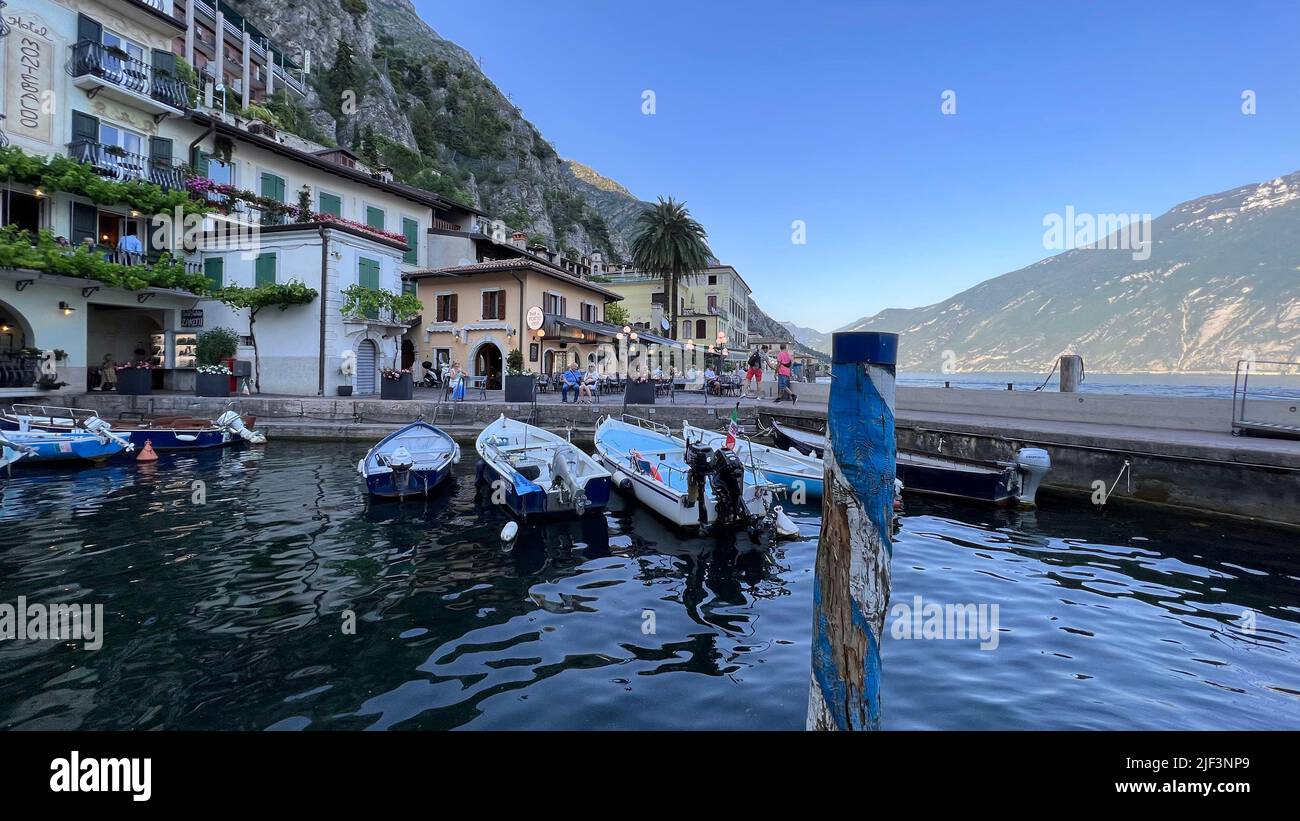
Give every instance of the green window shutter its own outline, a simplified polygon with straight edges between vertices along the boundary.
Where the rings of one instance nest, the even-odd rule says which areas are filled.
[[[73,202],[71,208],[71,230],[70,241],[75,246],[79,246],[87,238],[95,242],[98,242],[98,212],[95,206],[77,202]]]
[[[342,217],[342,209],[341,198],[337,195],[321,192],[319,196],[319,208],[320,212],[330,214],[338,217]]]
[[[419,225],[417,221],[407,218],[403,218],[402,222],[403,234],[410,249],[403,255],[403,262],[414,265],[418,263]]]
[[[369,227],[381,230],[385,230],[385,215],[382,209],[370,206],[366,206],[366,223]]]
[[[255,264],[255,286],[272,285],[276,283],[276,254],[273,252],[258,254]]]
[[[373,290],[380,290],[379,267],[379,261],[362,257],[359,261],[358,282],[360,286]],[[369,311],[366,316],[373,319],[378,318],[377,311]]]
[[[224,257],[212,257],[204,260],[204,273],[208,280],[210,290],[215,292],[224,286]]]
[[[176,55],[169,51],[155,49],[152,52],[152,67],[154,71],[166,77],[171,78],[176,77]]]
[[[271,199],[278,202],[284,202],[285,184],[285,180],[278,176],[264,171],[261,175],[261,196]]]
[[[96,144],[99,140],[99,121],[96,117],[74,110],[72,114],[72,142],[84,141]]]
[[[96,43],[102,43],[102,25],[96,21],[84,15],[78,14],[78,41],[88,41]]]
[[[209,177],[209,170],[208,155],[200,149],[196,147],[193,152],[192,164],[198,176],[205,177]]]
[[[150,159],[155,165],[155,167],[163,167],[170,168],[173,161],[173,143],[172,139],[157,137],[150,137],[149,146]]]

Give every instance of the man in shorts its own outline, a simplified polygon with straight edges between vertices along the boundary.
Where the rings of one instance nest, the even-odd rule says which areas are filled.
[[[768,357],[768,345],[762,345],[760,350],[754,351],[748,359],[746,376],[745,378],[747,395],[752,382],[753,391],[752,398],[758,398],[758,393],[761,386],[763,374],[763,365]]]
[[[777,394],[776,402],[781,402],[787,395],[793,405],[796,401],[797,397],[790,388],[793,359],[786,346],[783,342],[777,355]]]

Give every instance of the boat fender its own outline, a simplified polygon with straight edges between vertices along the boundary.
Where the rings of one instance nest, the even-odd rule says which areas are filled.
[[[514,542],[518,534],[519,527],[517,522],[511,521],[506,523],[502,530],[500,535],[502,542],[508,545]]]
[[[788,452],[792,454],[799,455],[805,455],[797,448],[793,446],[788,448]]]
[[[783,538],[792,538],[800,535],[798,528],[795,524],[784,512],[782,506],[777,505],[774,509],[776,533]]]

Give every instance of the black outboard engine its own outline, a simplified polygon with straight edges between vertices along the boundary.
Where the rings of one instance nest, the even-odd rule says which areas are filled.
[[[708,478],[713,472],[713,450],[703,443],[691,442],[686,445],[685,458],[688,468],[688,491],[686,499],[686,505],[696,504],[698,512],[698,520],[701,525],[707,524],[707,509],[704,497],[708,487]]]
[[[734,451],[724,448],[713,451],[711,463],[714,475],[715,506],[720,523],[748,523],[749,516],[743,497],[744,465]]]

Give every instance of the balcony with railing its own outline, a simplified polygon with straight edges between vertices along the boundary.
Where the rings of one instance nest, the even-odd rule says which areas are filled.
[[[153,114],[183,114],[187,103],[187,92],[183,82],[170,75],[154,70],[150,64],[134,58],[122,50],[89,40],[83,40],[72,47],[67,71],[74,79],[74,85],[94,95],[101,94]]]
[[[108,145],[88,140],[77,140],[68,144],[70,158],[92,165],[101,175],[117,181],[142,180],[152,182],[168,189],[184,189],[185,181],[183,170],[170,158],[150,157],[128,152],[115,145]]]

